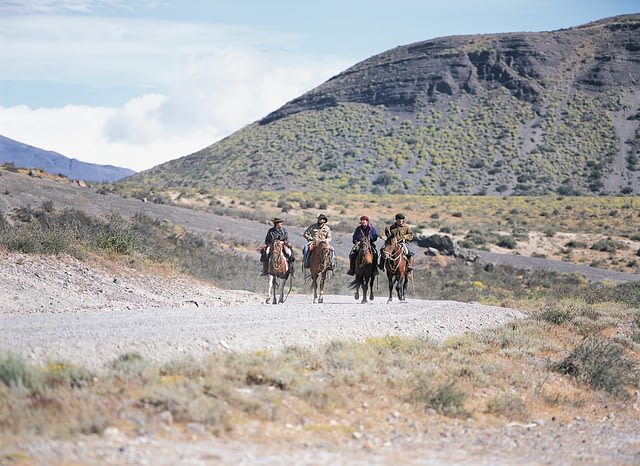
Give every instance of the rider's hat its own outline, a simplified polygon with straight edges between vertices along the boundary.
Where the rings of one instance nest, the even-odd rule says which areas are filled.
[[[400,219],[404,220],[405,218],[405,217],[402,213],[398,213],[395,215],[395,219]]]
[[[360,217],[360,221],[364,221],[363,220],[369,221],[369,217],[365,215],[363,215]]]
[[[318,221],[323,220],[326,222],[328,221],[327,216],[323,214],[319,214],[317,218]]]
[[[284,223],[284,220],[281,218],[280,218],[277,217],[272,219],[272,223],[275,225],[279,223]]]

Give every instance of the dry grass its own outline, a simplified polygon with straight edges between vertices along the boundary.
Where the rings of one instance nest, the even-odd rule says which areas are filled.
[[[303,439],[346,439],[363,430],[385,438],[391,430],[409,435],[431,420],[464,418],[469,425],[494,425],[543,419],[569,420],[576,416],[595,416],[613,411],[625,416],[626,402],[639,385],[640,345],[630,337],[639,331],[639,311],[623,304],[570,300],[553,304],[536,302],[530,318],[496,329],[451,338],[443,342],[395,337],[372,338],[362,342],[333,341],[316,351],[291,346],[280,352],[227,353],[200,360],[189,358],[157,366],[134,353],[123,354],[104,371],[96,374],[63,361],[53,361],[44,367],[32,366],[13,354],[0,355],[0,426],[5,433],[20,436],[38,433],[65,437],[83,433],[100,433],[110,425],[129,433],[141,429],[161,431],[160,426],[169,422],[178,427],[194,422],[215,435],[236,438],[267,436],[272,440]],[[412,423],[401,423],[399,419],[412,419]]]
[[[416,232],[423,231],[427,233],[444,232],[462,244],[470,231],[478,231],[487,241],[483,244],[476,244],[474,248],[563,260],[633,273],[640,269],[640,224],[639,219],[640,199],[628,197],[549,196],[529,197],[468,196],[342,195],[336,200],[330,196],[319,194],[311,202],[305,193],[283,193],[219,190],[182,196],[172,191],[166,195],[180,205],[237,217],[254,219],[266,222],[274,216],[284,216],[289,224],[303,226],[313,221],[319,212],[326,213],[333,229],[351,233],[360,215],[367,214],[378,228],[393,222],[394,215],[399,211],[403,212]],[[499,239],[505,237],[515,239],[515,248],[498,247]],[[612,246],[603,249],[602,243]]]

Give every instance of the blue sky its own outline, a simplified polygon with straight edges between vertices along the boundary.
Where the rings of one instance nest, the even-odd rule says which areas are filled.
[[[116,165],[138,171],[195,152],[235,132],[360,61],[397,46],[448,35],[557,30],[620,14],[640,13],[640,0],[350,0],[313,2],[301,0],[0,0],[0,135],[87,162]]]

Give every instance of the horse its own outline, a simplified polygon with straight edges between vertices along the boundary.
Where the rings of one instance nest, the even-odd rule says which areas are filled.
[[[267,305],[271,301],[273,305],[278,303],[277,297],[278,289],[280,294],[279,303],[285,303],[284,291],[287,281],[289,281],[290,287],[290,292],[292,284],[292,276],[289,269],[289,264],[285,252],[285,247],[283,240],[275,239],[271,245],[268,261],[269,284],[269,288],[266,301]]]
[[[361,303],[367,303],[367,290],[369,287],[369,300],[374,301],[373,286],[377,271],[371,244],[367,238],[361,238],[358,244],[358,250],[355,261],[355,277],[348,287],[355,288],[355,293],[354,298],[358,301],[360,288],[362,288],[362,299]]]
[[[330,251],[329,244],[324,240],[316,240],[308,253],[308,257],[311,285],[314,294],[313,303],[323,303],[324,287],[325,281],[330,262]]]
[[[395,285],[399,302],[406,302],[405,295],[408,282],[407,265],[407,260],[405,256],[403,244],[394,237],[390,237],[385,243],[384,250],[385,260],[384,264],[389,284],[389,295],[388,302],[392,302],[393,286]]]

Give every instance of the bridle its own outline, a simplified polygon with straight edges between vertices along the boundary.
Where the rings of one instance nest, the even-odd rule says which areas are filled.
[[[385,246],[385,250],[386,258],[388,262],[390,267],[390,271],[394,274],[396,274],[400,266],[401,260],[403,253],[403,248],[401,242],[395,240],[391,242],[387,245],[392,247],[391,253],[387,253]]]

